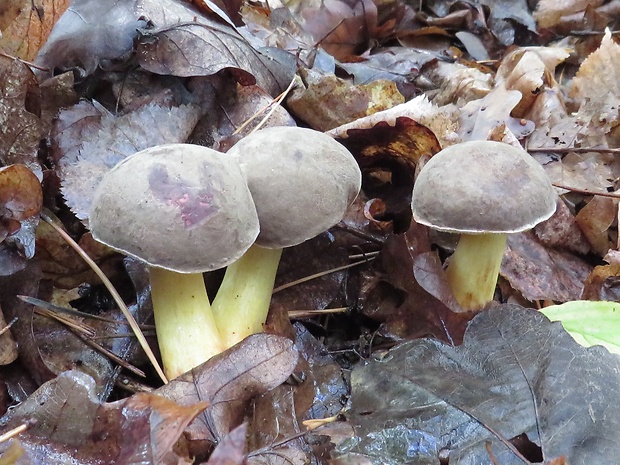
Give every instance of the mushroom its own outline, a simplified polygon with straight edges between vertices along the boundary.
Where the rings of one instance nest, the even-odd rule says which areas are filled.
[[[226,349],[217,329],[201,273],[224,267],[238,259],[253,243],[258,234],[258,219],[252,198],[237,162],[225,154],[200,146],[185,144],[171,144],[152,147],[126,158],[106,174],[96,190],[90,213],[90,228],[95,239],[125,254],[139,259],[150,265],[151,290],[157,335],[165,373],[170,378],[174,378]]]
[[[361,174],[356,161],[346,148],[324,133],[308,129],[287,126],[266,128],[249,135],[237,143],[229,150],[228,155],[237,160],[244,173],[258,212],[260,232],[256,242],[242,258],[227,268],[223,282],[212,305],[218,328],[227,345],[231,345],[254,333],[262,331],[268,312],[276,273],[283,248],[297,245],[325,231],[339,222],[359,192],[361,185]]]
[[[447,278],[458,303],[467,310],[479,310],[486,306],[493,298],[508,233],[522,232],[549,218],[555,212],[557,196],[543,168],[527,152],[503,143],[488,141],[470,141],[448,147],[434,155],[421,170],[415,182],[412,200],[413,216],[417,222],[441,231],[461,234],[460,240],[447,268]]]

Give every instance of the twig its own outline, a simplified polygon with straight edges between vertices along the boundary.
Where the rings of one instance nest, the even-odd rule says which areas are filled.
[[[91,314],[79,311],[72,308],[58,306],[37,298],[21,295],[16,295],[19,299],[29,304],[44,308],[51,311],[65,313],[78,317],[81,317],[87,319],[93,319],[115,325],[126,325],[127,323],[123,321],[119,321],[114,319]],[[149,330],[156,329],[154,325],[139,324],[139,327],[143,330]]]
[[[319,309],[305,310],[289,310],[288,313],[289,318],[293,319],[308,318],[328,314],[341,313],[345,313],[349,311],[349,307],[340,307],[338,308]]]
[[[160,365],[140,329],[138,324],[113,285],[100,268],[88,255],[64,230],[58,223],[60,222],[51,211],[45,208],[41,212],[41,218],[56,230],[61,236],[85,261],[97,275],[108,290],[114,299],[119,308],[126,318],[140,345],[145,352],[149,360],[164,383],[168,381]]]
[[[620,193],[612,192],[597,192],[564,185],[557,183],[552,183],[553,186],[559,188],[586,195],[600,196],[614,198],[620,198]]]
[[[5,433],[1,435],[0,436],[0,443],[4,442],[16,436],[27,429],[28,425],[24,423],[15,428],[12,429]]]
[[[363,264],[373,261],[375,257],[369,257],[369,258],[346,265],[338,267],[324,271],[311,275],[305,277],[274,288],[273,293],[274,294],[281,291],[302,283],[324,276],[329,274],[334,273]]]
[[[295,78],[293,78],[290,83],[288,87],[279,95],[267,105],[260,109],[256,112],[249,118],[238,128],[233,132],[233,135],[237,134],[244,130],[249,124],[261,115],[268,109],[271,107],[271,109],[267,115],[260,121],[256,127],[252,129],[252,132],[259,130],[271,116],[276,109],[280,106],[283,100],[293,87],[295,82]]]
[[[18,318],[16,317],[12,319],[7,325],[0,329],[0,335],[4,334],[6,332],[17,322]]]
[[[620,154],[620,148],[587,148],[581,147],[577,148],[569,147],[551,147],[547,148],[543,147],[537,147],[535,148],[527,147],[527,152],[538,152],[557,153],[562,154],[570,152],[579,153],[583,153],[598,152],[605,153]]]

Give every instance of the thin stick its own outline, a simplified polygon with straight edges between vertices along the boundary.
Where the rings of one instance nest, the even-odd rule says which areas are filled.
[[[94,337],[96,333],[94,329],[87,325],[71,318],[65,315],[59,314],[49,310],[41,308],[38,308],[34,310],[37,314],[48,318],[53,319],[63,324],[84,336],[90,337]]]
[[[15,428],[12,429],[5,433],[1,435],[0,436],[0,443],[4,442],[16,436],[27,429],[28,425],[24,423]]]
[[[97,275],[108,290],[114,299],[119,308],[126,318],[140,345],[146,354],[162,381],[167,385],[168,381],[160,365],[140,329],[138,324],[113,285],[100,268],[76,242],[58,225],[59,221],[52,212],[45,208],[41,212],[41,218],[56,230],[61,236],[85,261]]]
[[[87,319],[93,319],[115,325],[126,325],[127,323],[123,321],[114,320],[114,319],[91,314],[79,311],[72,308],[58,306],[37,298],[21,295],[16,295],[19,299],[29,304],[37,306],[54,312],[65,313],[69,314],[73,316],[80,317]],[[147,325],[139,324],[139,327],[143,330],[150,330],[155,329],[155,325]]]
[[[288,313],[289,318],[293,319],[306,318],[328,314],[341,313],[345,313],[349,311],[349,307],[340,307],[338,308],[319,309],[305,310],[289,310]]]
[[[311,275],[305,277],[277,287],[273,289],[273,294],[289,288],[302,283],[315,279],[329,274],[334,273],[360,265],[374,260],[374,257],[370,257],[367,259],[363,260],[339,267],[324,271]]]
[[[586,195],[600,196],[614,198],[620,198],[620,193],[612,192],[596,192],[569,186],[557,183],[552,183],[553,186],[559,188]]]
[[[8,331],[17,321],[18,320],[17,317],[14,317],[7,325],[0,329],[0,335],[1,335]]]
[[[259,123],[251,132],[254,132],[261,128],[273,113],[280,105],[283,100],[293,87],[295,82],[295,78],[293,78],[288,87],[279,95],[272,101],[267,105],[260,109],[249,118],[238,128],[233,132],[233,135],[237,134],[244,130],[249,124],[261,115],[268,109],[271,107],[270,111]]]
[[[540,152],[555,153],[562,154],[570,152],[579,153],[585,153],[596,152],[605,153],[620,154],[620,148],[587,148],[581,147],[577,148],[567,147],[552,147],[554,148],[537,147],[535,148],[527,147],[527,152]]]

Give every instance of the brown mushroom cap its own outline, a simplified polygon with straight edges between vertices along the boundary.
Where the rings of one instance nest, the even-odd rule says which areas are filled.
[[[347,208],[357,196],[361,187],[361,174],[356,161],[347,149],[326,134],[308,129],[287,126],[266,128],[247,136],[232,147],[228,153],[238,161],[245,175],[257,209],[261,230],[256,243],[260,246],[270,248],[282,248],[296,245],[323,232],[339,222],[343,217]]]
[[[225,154],[200,146],[185,144],[172,144],[153,147],[130,156],[114,167],[103,179],[96,191],[90,213],[90,228],[95,239],[117,250],[140,259],[151,265],[183,273],[196,273],[221,268],[235,261],[251,246],[258,234],[258,219],[252,198],[240,169],[235,160]]]
[[[413,215],[417,222],[442,231],[457,233],[479,234],[484,233],[514,233],[527,230],[550,217],[555,210],[557,196],[545,171],[527,152],[503,143],[488,141],[471,141],[451,146],[439,152],[424,166],[415,182],[412,200]]]

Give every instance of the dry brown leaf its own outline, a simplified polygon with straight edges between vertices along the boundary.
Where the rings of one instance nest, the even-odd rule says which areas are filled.
[[[576,216],[577,223],[592,246],[593,251],[602,257],[607,253],[612,244],[610,239],[609,230],[616,219],[618,208],[618,202],[608,197],[594,196],[583,209],[582,208]]]
[[[250,336],[232,348],[158,389],[157,393],[175,401],[182,405],[192,405],[199,401],[209,401],[210,407],[191,424],[186,433],[189,440],[196,443],[196,447],[204,448],[229,433],[242,422],[248,402],[253,397],[277,386],[286,380],[297,364],[298,352],[292,341],[282,337],[263,333]]]
[[[28,65],[14,59],[7,67],[0,66],[0,164],[4,165],[13,164],[23,164],[39,175],[41,171],[37,156],[41,135],[39,88],[37,80]]]
[[[580,190],[597,193],[607,193],[614,187],[613,180],[620,176],[620,159],[612,153],[598,152],[577,153],[569,151],[563,158],[552,163],[548,163],[544,164],[545,170],[553,183],[564,186]]]
[[[196,15],[196,11],[183,3],[170,0],[140,0],[136,10],[155,24],[155,28],[144,32],[136,50],[139,63],[144,69],[158,74],[179,76],[183,77],[212,75],[225,69],[242,85],[256,84],[275,97],[288,86],[294,75],[294,64],[289,68],[280,64],[257,51],[236,29],[231,26],[200,15]]]
[[[0,365],[6,365],[15,361],[18,357],[17,344],[12,334],[10,329],[6,328],[7,324],[0,307]],[[0,408],[0,415],[3,414],[1,407]]]
[[[36,392],[11,412],[0,426],[0,431],[4,432],[23,423],[29,423],[29,428],[19,436],[30,464],[45,465],[72,463],[87,465],[95,462],[102,464],[137,463],[178,463],[181,458],[172,450],[188,423],[208,405],[202,401],[188,406],[181,406],[167,399],[153,394],[139,393],[127,399],[109,404],[102,403],[96,399],[94,381],[88,375],[74,371],[68,371],[40,387]],[[0,444],[0,453],[7,447]]]
[[[587,300],[619,302],[620,300],[620,288],[618,285],[620,274],[620,264],[616,263],[598,266],[594,268],[585,281],[584,288],[581,298]]]
[[[573,215],[562,198],[558,196],[556,210],[552,217],[536,226],[534,230],[537,238],[546,246],[562,250],[571,251],[581,255],[586,255],[590,250],[590,245],[577,223]]]
[[[584,117],[590,116],[597,119],[596,123],[609,127],[617,124],[620,89],[620,83],[616,77],[620,72],[620,47],[613,39],[609,30],[607,30],[599,48],[587,57],[581,65],[573,81],[570,91],[570,95],[583,105],[579,112],[584,114],[584,107],[588,110]]]
[[[459,109],[452,105],[440,107],[430,102],[425,95],[421,95],[407,102],[356,120],[328,131],[333,137],[342,139],[347,137],[347,132],[351,129],[365,129],[370,128],[381,122],[385,122],[394,127],[397,118],[406,117],[430,129],[437,139],[442,147],[456,143],[460,141],[457,132],[459,125]]]
[[[382,111],[404,102],[404,99],[393,82],[385,80],[374,81],[365,85],[352,85],[347,81],[332,74],[321,75],[314,71],[308,70],[301,73],[306,86],[300,89],[294,89],[287,101],[291,112],[317,130],[326,131],[360,118]]]
[[[554,78],[555,67],[569,57],[569,49],[557,47],[530,47],[517,49],[511,52],[502,60],[496,75],[496,84],[503,84],[507,89],[520,91],[522,96],[521,100],[511,113],[515,117],[522,118],[530,111],[532,106],[542,91],[548,88],[554,88],[558,86]]]
[[[485,73],[475,68],[469,67],[459,63],[450,63],[439,60],[432,65],[425,68],[422,73],[423,78],[431,82],[437,90],[426,93],[432,102],[439,106],[445,105],[453,103],[461,107],[469,102],[483,98],[491,91],[493,78],[490,73]]]
[[[0,39],[0,51],[27,61],[33,61],[40,49],[46,41],[54,25],[69,6],[71,0],[3,0],[9,3],[0,6],[0,29],[2,33]]]
[[[536,238],[532,232],[513,234],[508,235],[507,245],[500,271],[500,275],[508,280],[511,286],[518,291],[529,301],[542,300],[551,300],[559,302],[565,302],[579,299],[582,293],[584,281],[592,269],[591,265],[573,254],[544,247]]]
[[[521,92],[514,90],[509,90],[500,85],[487,94],[484,98],[470,102],[462,108],[461,125],[459,132],[463,140],[486,140],[493,134],[494,140],[513,139],[520,139],[533,132],[534,124],[530,121],[511,117],[511,110],[520,103],[522,97]]]
[[[559,23],[562,17],[566,16],[586,10],[589,6],[594,7],[600,6],[604,0],[539,0],[534,16],[540,28],[551,28]]]

